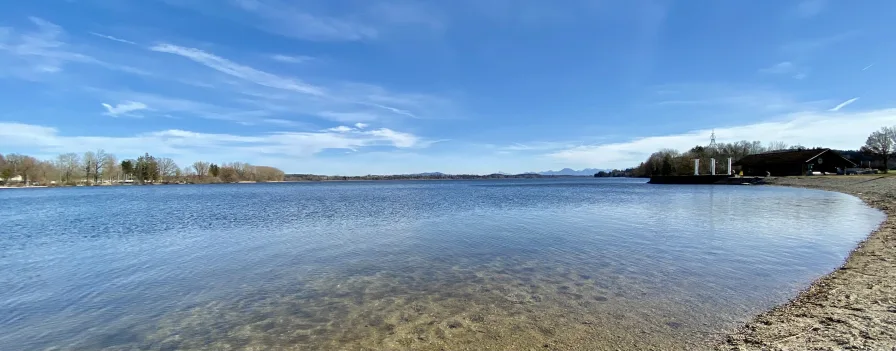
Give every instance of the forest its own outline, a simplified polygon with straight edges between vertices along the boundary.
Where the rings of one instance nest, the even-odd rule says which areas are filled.
[[[729,143],[722,143],[706,146],[696,146],[683,152],[672,149],[662,149],[650,155],[647,160],[631,170],[631,176],[640,177],[649,177],[655,175],[692,175],[694,171],[694,159],[700,159],[700,174],[711,174],[709,159],[714,158],[717,163],[717,173],[723,173],[727,164],[727,159],[732,158],[735,162],[744,156],[760,153],[793,150],[822,149],[822,147],[807,147],[800,145],[788,145],[784,142],[773,142],[765,144],[759,141],[744,141]],[[857,150],[834,150],[850,160],[860,167],[875,168],[885,174],[893,166],[892,162],[896,159],[894,152],[896,145],[896,126],[884,127],[871,133],[864,144]]]
[[[101,150],[79,153],[65,153],[47,161],[31,156],[13,153],[4,155],[0,153],[0,181],[6,185],[37,185],[60,186],[91,185],[146,184],[263,182],[284,181],[284,172],[274,167],[253,165],[243,162],[233,162],[218,164],[202,161],[197,161],[181,167],[171,158],[153,156],[148,153],[137,157],[119,160],[118,156]]]

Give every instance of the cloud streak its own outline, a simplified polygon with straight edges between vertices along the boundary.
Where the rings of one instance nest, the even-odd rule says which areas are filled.
[[[834,112],[838,111],[847,106],[859,100],[859,97],[855,97],[857,98],[852,98],[841,103],[837,105],[829,110]]]
[[[137,43],[132,41],[119,38],[112,36],[106,35],[99,33],[93,32],[89,32],[89,34],[102,38],[113,41],[132,45],[137,45]]]
[[[220,93],[233,94],[241,94],[247,96],[233,99],[269,111],[279,113],[297,113],[345,123],[366,122],[399,118],[429,119],[436,118],[444,118],[453,105],[449,100],[426,94],[393,92],[377,85],[353,82],[328,82],[327,86],[311,84],[297,78],[280,75],[245,65],[200,49],[185,47],[167,43],[160,43],[147,48],[152,51],[174,55],[193,61],[236,80],[230,79],[224,84],[207,87]]]
[[[795,79],[803,79],[808,76],[807,69],[789,61],[783,61],[769,67],[763,68],[758,71],[763,74],[778,75],[788,75]]]
[[[377,30],[370,26],[353,20],[313,14],[302,10],[297,7],[278,0],[233,0],[231,3],[251,15],[256,17],[258,28],[272,33],[293,38],[317,41],[356,41],[375,38],[379,35]]]
[[[285,78],[247,66],[241,65],[221,57],[193,48],[188,48],[170,44],[163,43],[151,47],[150,50],[163,53],[178,55],[189,59],[225,74],[256,84],[273,88],[282,89],[310,95],[320,96],[325,94],[323,89],[300,81],[296,79]]]
[[[307,62],[312,60],[315,58],[308,56],[294,56],[279,54],[271,55],[271,59],[281,62],[297,64]]]

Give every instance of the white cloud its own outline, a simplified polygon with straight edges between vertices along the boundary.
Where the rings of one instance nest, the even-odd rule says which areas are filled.
[[[327,129],[327,131],[331,131],[340,133],[344,133],[349,132],[354,130],[353,128],[346,126],[340,126],[336,127]]]
[[[282,89],[315,96],[324,95],[324,91],[318,87],[304,83],[296,79],[282,77],[239,64],[215,55],[193,48],[189,48],[163,43],[149,48],[154,51],[172,54],[179,55],[218,71],[256,84],[273,88]]]
[[[419,138],[412,134],[394,131],[386,128],[377,129],[369,131],[359,132],[359,134],[375,136],[388,140],[394,145],[398,147],[413,147],[419,143]]]
[[[857,96],[856,98],[852,98],[843,102],[832,108],[828,111],[834,111],[834,112],[838,111],[847,106],[855,102],[860,99]]]
[[[781,121],[760,123],[714,129],[719,142],[731,142],[741,140],[779,141],[811,147],[818,146],[840,149],[856,149],[860,147],[869,133],[883,126],[892,125],[896,117],[896,109],[872,111],[847,114],[801,113],[784,116]],[[580,146],[546,154],[569,167],[623,168],[636,166],[654,152],[664,148],[687,150],[696,145],[706,145],[709,141],[711,130],[696,130],[678,134],[644,137],[621,142]]]
[[[865,71],[871,68],[876,64],[873,63],[871,64],[870,64],[866,66],[861,70],[864,71]]]
[[[282,62],[289,63],[296,63],[294,64],[303,63],[314,59],[309,56],[293,56],[278,54],[271,56],[271,59]]]
[[[373,146],[391,146],[398,149],[425,147],[430,144],[416,136],[384,128],[370,131],[333,132],[329,131],[313,132],[281,132],[253,135],[215,134],[172,129],[121,137],[77,136],[61,135],[56,128],[16,123],[0,122],[0,147],[27,148],[37,154],[49,157],[57,153],[104,148],[125,157],[149,152],[157,155],[174,157],[192,162],[199,159],[220,162],[237,159],[252,162],[259,159],[270,158],[288,159],[298,157],[311,157],[320,152],[329,149],[355,150]],[[220,159],[224,154],[229,159]]]
[[[149,107],[145,104],[140,102],[132,101],[126,101],[113,106],[109,104],[103,103],[102,104],[107,110],[106,114],[110,116],[116,117],[120,115],[127,115],[128,113],[140,110],[146,109]]]
[[[89,34],[102,38],[109,40],[133,45],[137,45],[137,43],[132,41],[119,38],[112,36],[94,32],[89,32]]]
[[[358,122],[358,123],[355,124],[355,127],[359,129],[363,129],[367,127],[369,125],[367,124]]]

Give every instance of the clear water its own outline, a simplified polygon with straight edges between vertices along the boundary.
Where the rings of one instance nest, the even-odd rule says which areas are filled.
[[[852,248],[883,220],[883,214],[864,205],[856,198],[837,193],[776,187],[724,186],[656,186],[626,179],[298,183],[0,190],[0,349],[5,350],[165,350],[188,349],[227,350],[256,349],[312,350],[569,349],[696,349],[752,315],[789,299],[815,279],[839,266]]]

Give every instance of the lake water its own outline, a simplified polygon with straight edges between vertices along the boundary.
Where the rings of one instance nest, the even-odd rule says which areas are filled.
[[[775,187],[729,186],[660,186],[627,179],[565,179],[551,180],[356,182],[151,186],[0,190],[0,350],[165,350],[188,349],[227,350],[316,350],[647,349],[694,349],[763,310],[787,300],[838,265],[885,217],[847,194]]]

